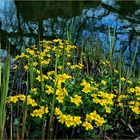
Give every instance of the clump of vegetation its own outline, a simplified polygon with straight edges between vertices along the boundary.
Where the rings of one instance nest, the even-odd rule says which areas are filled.
[[[138,132],[137,128],[133,127],[133,123],[136,123],[139,118],[140,110],[140,81],[131,79],[125,76],[125,69],[123,72],[121,62],[112,63],[111,59],[105,60],[105,56],[100,62],[100,71],[98,75],[94,74],[90,75],[85,69],[87,62],[87,55],[83,50],[79,60],[75,61],[75,58],[77,47],[64,40],[56,39],[52,41],[41,41],[38,46],[34,46],[27,48],[25,52],[15,57],[16,64],[13,68],[15,74],[22,69],[23,76],[20,81],[23,88],[19,91],[13,90],[12,94],[7,97],[7,108],[11,112],[6,114],[8,118],[7,123],[10,123],[10,127],[6,129],[7,137],[16,139],[17,138],[31,138],[29,139],[40,138],[44,139],[47,138],[100,138],[110,137],[115,138],[126,137],[126,135],[120,134],[125,130],[132,133],[132,137],[135,137]]]

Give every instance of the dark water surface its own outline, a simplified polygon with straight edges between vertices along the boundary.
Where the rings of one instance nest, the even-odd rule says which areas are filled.
[[[42,40],[44,39],[51,40],[57,38],[67,39],[68,33],[71,37],[71,41],[75,44],[77,44],[81,47],[84,43],[88,46],[92,46],[98,39],[101,46],[108,50],[110,40],[112,40],[114,30],[116,30],[115,37],[115,42],[114,46],[116,49],[116,54],[122,51],[124,55],[124,59],[127,64],[131,62],[137,43],[140,38],[140,0],[126,1],[107,0],[97,1],[35,1],[25,1],[5,0],[1,0],[0,5],[0,24],[1,44],[3,49],[10,44],[11,54],[14,55],[23,51],[29,46],[38,42],[38,40]],[[140,47],[138,47],[137,52],[136,62],[139,67],[140,64]],[[108,37],[109,27],[111,35]]]

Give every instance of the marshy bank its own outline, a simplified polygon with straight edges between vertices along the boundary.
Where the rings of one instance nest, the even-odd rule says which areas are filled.
[[[1,45],[2,50],[0,60],[0,137],[4,139],[96,139],[135,139],[139,137],[140,129],[140,75],[139,71],[140,65],[140,60],[139,56],[140,46],[139,38],[140,30],[139,20],[140,16],[139,9],[140,6],[139,1],[99,1],[97,2],[93,1],[89,2],[85,1],[67,1],[63,2],[51,1],[32,1],[26,2],[14,1],[7,1],[3,0],[0,4],[0,15],[1,19],[0,23]]]

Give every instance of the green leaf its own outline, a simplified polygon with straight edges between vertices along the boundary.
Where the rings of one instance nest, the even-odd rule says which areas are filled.
[[[14,121],[14,124],[15,126],[19,126],[19,119],[16,118]]]
[[[104,124],[104,129],[105,131],[110,130],[112,129],[112,125],[106,124],[105,126]]]

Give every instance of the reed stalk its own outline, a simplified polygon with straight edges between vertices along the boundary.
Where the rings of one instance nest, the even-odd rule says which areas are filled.
[[[27,76],[26,89],[26,94],[25,103],[23,116],[22,127],[21,139],[24,139],[26,127],[27,113],[28,108],[27,105],[27,98],[29,90],[28,87],[29,76],[28,75],[28,70],[27,72]]]
[[[10,61],[9,54],[7,54],[7,56],[5,64],[2,66],[2,63],[0,59],[0,139],[4,139],[4,131],[5,127],[6,115],[6,101],[8,93],[9,85],[10,68]]]
[[[56,97],[57,83],[58,82],[57,77],[57,75],[58,71],[57,73],[58,62],[59,56],[58,58],[59,53],[58,55],[58,48],[56,54],[55,68],[55,78],[54,91],[52,99],[51,109],[49,122],[48,133],[48,138],[51,139],[52,137],[52,133],[51,129],[53,128],[51,128],[53,124],[52,125],[53,121],[52,123],[53,119],[54,108]]]

